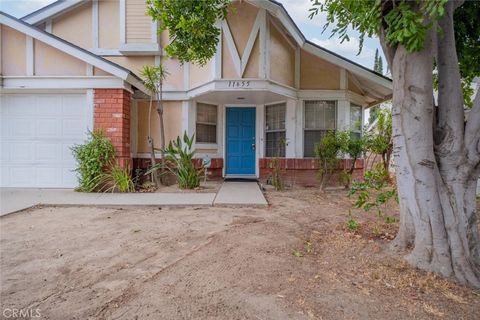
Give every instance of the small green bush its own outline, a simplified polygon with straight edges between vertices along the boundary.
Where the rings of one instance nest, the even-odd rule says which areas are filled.
[[[366,211],[368,211],[372,208],[376,208],[377,212],[377,217],[387,223],[394,223],[398,222],[398,218],[388,215],[384,212],[389,202],[394,201],[398,203],[398,196],[396,186],[389,187],[388,174],[382,164],[377,164],[373,170],[365,172],[364,181],[355,181],[347,195],[349,197],[357,195],[357,199],[353,205],[354,208],[362,208]],[[373,190],[377,193],[376,199],[371,199]]]
[[[353,217],[351,210],[349,210],[348,219],[346,223],[346,228],[351,231],[356,231],[359,227],[360,226],[359,224]]]
[[[115,150],[110,140],[100,131],[95,131],[93,132],[89,132],[87,141],[83,144],[73,146],[71,149],[74,156],[77,161],[77,166],[76,170],[78,174],[79,185],[76,190],[86,192],[93,192],[99,189],[101,180],[105,169],[113,162],[115,155]]]
[[[117,163],[109,168],[107,172],[103,173],[99,182],[99,185],[102,191],[109,192],[135,192],[135,186],[133,181],[131,177],[131,173],[128,167],[122,167]]]

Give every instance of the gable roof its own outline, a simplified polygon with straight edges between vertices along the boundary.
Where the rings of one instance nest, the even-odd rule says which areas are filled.
[[[338,65],[350,72],[366,79],[371,83],[392,90],[392,80],[385,76],[344,57],[306,39],[305,37],[281,2],[274,0],[246,0],[255,6],[266,9],[272,15],[277,18],[301,48],[306,51],[333,64]],[[75,8],[80,5],[86,2],[85,0],[59,0],[22,18],[25,22],[36,24]],[[388,95],[384,97],[388,100]]]
[[[0,10],[0,23],[14,29],[53,47],[89,64],[101,69],[129,83],[133,86],[147,94],[148,90],[145,88],[141,79],[129,70],[100,56],[94,54],[65,40],[54,35],[46,32],[23,21],[5,13]]]

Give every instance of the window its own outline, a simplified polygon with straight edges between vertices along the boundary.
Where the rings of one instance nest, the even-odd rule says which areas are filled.
[[[314,150],[315,146],[326,133],[336,129],[336,101],[304,101],[304,157],[315,157]]]
[[[199,103],[197,104],[196,125],[196,143],[217,143],[217,106],[208,104]]]
[[[265,141],[266,139],[265,147],[266,145],[265,153],[266,157],[285,157],[286,134],[285,123],[286,106],[285,102],[280,104],[270,105],[265,106]]]
[[[350,109],[350,124],[351,136],[353,137],[360,138],[362,133],[362,107],[357,105],[351,104]]]

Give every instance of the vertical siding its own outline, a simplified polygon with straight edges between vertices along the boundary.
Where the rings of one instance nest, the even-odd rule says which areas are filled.
[[[145,0],[126,0],[126,43],[151,43],[151,17],[146,15],[146,4]]]

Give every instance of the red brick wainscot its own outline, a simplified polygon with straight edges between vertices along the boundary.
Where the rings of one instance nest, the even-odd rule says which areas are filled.
[[[111,141],[116,151],[116,158],[121,166],[132,166],[130,151],[130,117],[131,93],[123,89],[94,89],[94,130],[102,130]]]
[[[211,180],[222,179],[223,162],[223,158],[212,158],[210,167],[207,171],[207,179]],[[150,159],[146,158],[133,158],[133,166],[134,170],[137,169],[145,170],[149,167],[151,163]],[[197,168],[202,168],[202,158],[197,159],[193,159],[194,163]],[[161,159],[156,159],[157,164]]]
[[[300,159],[283,158],[278,159],[280,167],[283,171],[284,182],[288,185],[292,186],[297,185],[308,187],[318,186],[319,182],[318,177],[319,161],[315,159]],[[260,180],[265,181],[271,177],[272,167],[272,158],[262,158],[259,160]],[[356,161],[353,176],[353,180],[363,180],[364,166],[364,159],[360,159]],[[350,168],[352,160],[346,159],[342,159],[340,162],[339,169]],[[338,185],[338,181],[332,184]]]

